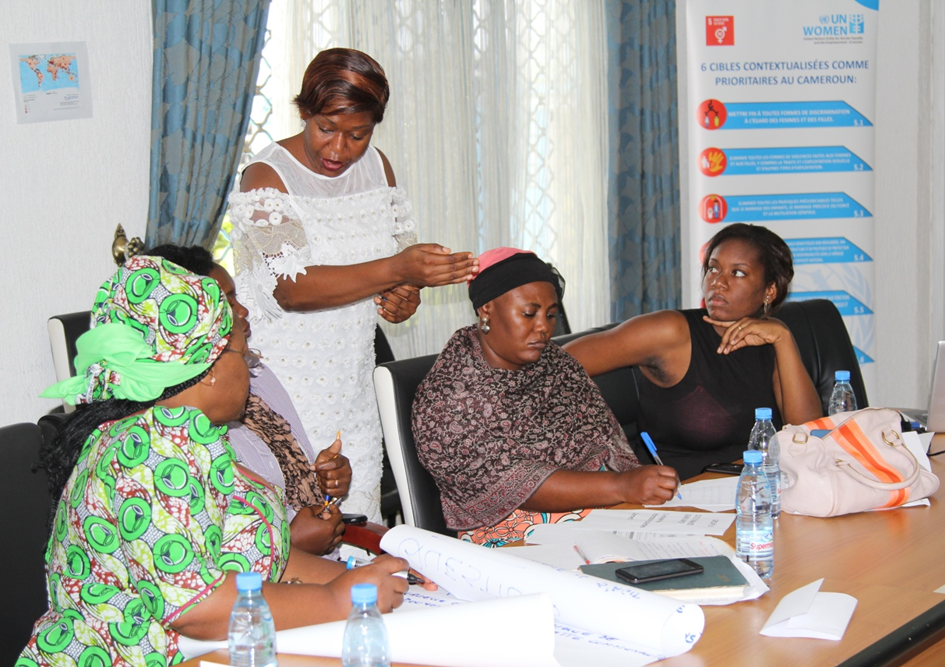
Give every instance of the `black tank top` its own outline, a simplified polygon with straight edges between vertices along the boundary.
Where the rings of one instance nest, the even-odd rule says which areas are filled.
[[[689,368],[681,381],[669,388],[660,388],[649,381],[638,369],[634,368],[640,396],[640,429],[648,432],[656,444],[660,457],[664,464],[676,468],[683,480],[700,473],[707,464],[740,459],[747,446],[756,407],[772,407],[774,427],[780,430],[782,421],[775,399],[772,381],[775,359],[774,348],[769,345],[743,348],[727,355],[717,353],[721,339],[712,326],[701,319],[708,313],[705,309],[679,311],[688,321],[691,340],[691,358]]]

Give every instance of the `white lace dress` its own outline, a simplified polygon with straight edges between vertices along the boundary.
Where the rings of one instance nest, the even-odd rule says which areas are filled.
[[[342,175],[331,178],[312,172],[276,143],[260,152],[254,162],[263,162],[277,171],[289,194],[269,188],[231,195],[229,199],[238,298],[249,309],[252,325],[251,346],[260,350],[265,360],[289,392],[315,451],[328,447],[341,430],[344,454],[350,459],[353,471],[351,491],[342,504],[343,511],[365,513],[372,521],[380,521],[379,494],[382,454],[382,437],[372,380],[376,307],[371,297],[345,306],[306,313],[283,312],[272,294],[279,277],[294,279],[312,265],[352,265],[390,256],[415,241],[415,226],[403,190],[388,186],[380,154],[372,147]]]

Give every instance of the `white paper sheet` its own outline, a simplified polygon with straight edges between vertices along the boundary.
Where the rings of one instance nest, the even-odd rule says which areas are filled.
[[[526,546],[510,549],[510,553],[517,557],[544,564],[557,569],[572,571],[577,570],[585,562],[569,544],[547,544],[543,545]]]
[[[597,667],[642,667],[658,659],[648,652],[641,651],[638,645],[598,633],[571,627],[556,621],[555,626],[555,646],[554,655],[561,667],[586,667],[590,665]],[[467,604],[452,596],[442,588],[432,592],[417,588],[406,595],[404,604],[394,612],[402,613],[413,609],[442,606],[454,604]]]
[[[722,535],[735,520],[734,514],[717,514],[702,512],[689,512],[646,510],[615,510],[604,509],[591,511],[581,522],[574,522],[581,530],[600,530],[626,532],[630,531],[639,532],[670,533],[682,535]]]
[[[430,600],[439,600],[431,608],[384,615],[393,662],[435,665],[446,667],[479,667],[485,664],[508,667],[559,667],[554,657],[555,637],[551,602],[548,596],[539,594],[519,597],[450,605],[441,597],[430,596]],[[345,621],[340,621],[277,632],[277,651],[281,653],[333,657],[340,657]],[[227,647],[226,642],[201,642],[181,637],[180,650],[189,658]],[[467,647],[471,650],[459,651],[456,647]]]
[[[927,452],[928,452],[932,434],[920,434],[913,432],[906,432],[902,434],[903,442],[906,447],[916,458],[922,468],[931,473],[931,467]]]
[[[640,652],[659,659],[688,651],[700,639],[704,626],[704,615],[699,607],[577,573],[565,572],[511,555],[502,550],[488,549],[402,524],[390,530],[382,539],[381,546],[387,552],[406,559],[413,568],[459,598],[474,601],[497,597],[509,597],[544,592],[550,596],[554,609],[555,619],[561,626],[586,630],[638,645]]]
[[[538,524],[528,537],[528,542],[538,546],[518,547],[508,553],[562,569],[576,569],[585,562],[573,547],[577,545],[591,562],[606,562],[608,556],[615,556],[614,561],[646,560],[668,558],[684,558],[721,555],[730,556],[735,553],[730,546],[717,538],[702,536],[682,536],[671,539],[643,540],[629,538],[626,534],[601,531],[567,530],[568,524]]]
[[[773,637],[798,637],[837,640],[842,639],[857,603],[856,599],[846,594],[819,592],[823,579],[819,579],[784,596],[762,628],[760,634]]]
[[[700,481],[680,485],[679,494],[660,506],[646,506],[663,508],[674,507],[694,507],[705,511],[714,512],[730,511],[734,510],[738,481],[738,476],[727,477]]]
[[[556,621],[555,626],[555,644],[554,655],[561,667],[586,667],[590,665],[597,667],[642,667],[658,659],[650,653],[640,650],[639,646],[631,642],[620,641],[612,637],[582,629],[572,628]],[[393,612],[399,614],[419,609],[466,603],[459,600],[441,588],[432,592],[413,586],[405,598],[404,604]]]

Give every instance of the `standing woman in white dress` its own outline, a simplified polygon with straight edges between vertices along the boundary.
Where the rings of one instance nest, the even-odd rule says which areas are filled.
[[[320,52],[307,68],[299,95],[294,100],[305,126],[301,133],[267,146],[242,173],[240,192],[229,197],[238,290],[253,321],[254,343],[289,392],[315,448],[329,446],[339,431],[353,471],[350,493],[342,503],[343,511],[366,514],[372,521],[380,521],[379,494],[382,436],[372,382],[376,314],[395,324],[409,318],[420,304],[420,288],[466,282],[477,270],[478,260],[469,252],[454,253],[438,244],[416,244],[415,226],[404,192],[398,188],[388,159],[370,143],[375,124],[381,122],[390,93],[384,70],[369,56],[356,50],[336,48]]]

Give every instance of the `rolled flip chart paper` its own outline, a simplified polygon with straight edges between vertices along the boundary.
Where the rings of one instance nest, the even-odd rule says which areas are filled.
[[[555,640],[551,602],[545,594],[495,600],[383,615],[388,636],[392,662],[449,667],[480,667],[485,664],[500,667],[559,667],[554,657]],[[276,632],[277,651],[282,654],[341,657],[345,620]],[[225,642],[202,642],[181,636],[180,649],[188,659],[228,646]],[[476,647],[469,650],[457,650],[457,647]],[[513,627],[517,629],[513,634],[507,630]]]
[[[664,656],[678,655],[691,649],[701,636],[704,628],[704,614],[698,605],[683,603],[645,591],[572,572],[563,571],[512,555],[514,549],[490,549],[402,524],[388,531],[381,540],[381,547],[388,553],[406,559],[412,567],[461,600],[473,601],[545,593],[551,598],[555,619],[567,625],[609,635],[647,647]]]

